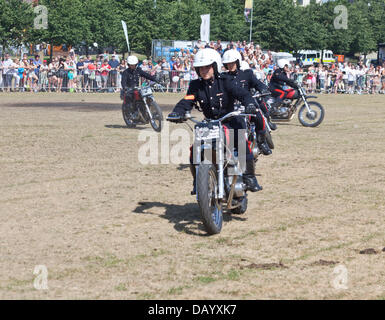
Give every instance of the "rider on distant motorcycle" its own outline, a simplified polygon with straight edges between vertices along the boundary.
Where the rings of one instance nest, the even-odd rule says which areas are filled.
[[[180,101],[176,105],[172,113],[169,114],[168,120],[176,122],[180,122],[186,112],[192,110],[194,105],[198,105],[207,119],[218,119],[231,112],[234,111],[234,104],[235,100],[239,100],[242,104],[246,106],[245,113],[256,114],[256,107],[255,102],[249,92],[242,88],[236,87],[228,76],[221,73],[221,58],[218,52],[210,48],[200,49],[195,56],[193,65],[200,79],[191,81],[186,96]],[[255,176],[255,172],[253,156],[250,149],[246,144],[246,169],[244,173],[243,178],[248,190],[254,192],[262,190]],[[239,129],[246,129],[245,123],[241,117],[234,117],[225,123],[225,130],[233,129],[236,137]],[[191,155],[190,160],[190,166],[191,172],[194,178],[194,187],[192,194],[196,193],[195,184],[196,175],[195,167]],[[239,139],[235,137],[235,145]],[[247,144],[246,138],[244,143]]]
[[[297,82],[287,77],[287,73],[289,69],[290,62],[285,59],[281,59],[277,61],[278,68],[274,72],[270,81],[269,89],[272,93],[272,95],[276,97],[276,105],[280,105],[284,99],[294,99],[298,98],[298,86]],[[293,87],[294,88],[284,89],[283,87],[284,85]]]
[[[139,62],[137,57],[135,56],[130,56],[127,58],[128,68],[123,72],[121,81],[122,89],[122,94],[127,90],[125,89],[136,87],[134,86],[139,86],[139,82],[141,76],[152,81],[159,83],[158,79],[155,77],[145,72],[140,68],[137,67],[138,62]],[[132,102],[132,94],[127,96]]]

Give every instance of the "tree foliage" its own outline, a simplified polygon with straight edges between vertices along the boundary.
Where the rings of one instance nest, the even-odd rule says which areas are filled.
[[[18,45],[29,42],[45,42],[53,44],[84,45],[88,46],[95,41],[101,47],[114,47],[120,51],[128,51],[120,20],[127,22],[131,50],[148,54],[151,50],[151,39],[182,40],[197,40],[200,36],[200,15],[210,13],[211,17],[210,37],[214,40],[248,40],[250,24],[246,22],[243,13],[245,0],[63,0],[40,0],[39,4],[48,7],[48,28],[44,30],[36,30],[32,27],[35,16],[31,5],[19,0],[0,0],[0,41],[3,46]],[[358,0],[352,1],[342,0],[330,1],[321,5],[313,2],[307,7],[296,6],[293,0],[254,0],[252,40],[263,47],[278,51],[296,51],[302,49],[330,49],[337,53],[345,54],[366,53],[376,49],[378,43],[385,42],[385,0]],[[347,7],[348,29],[335,28],[334,21],[338,15],[333,11],[338,4]]]

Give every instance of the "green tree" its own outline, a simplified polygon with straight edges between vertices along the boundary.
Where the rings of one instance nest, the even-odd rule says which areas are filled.
[[[385,0],[372,0],[368,3],[370,3],[370,7],[368,9],[368,15],[369,23],[371,26],[373,34],[374,39],[377,44],[380,43],[385,43],[385,19],[384,21],[385,13]]]
[[[30,4],[23,2],[19,0],[0,0],[0,41],[3,47],[4,51],[10,46],[19,46],[25,42],[27,30],[33,27],[33,19],[34,17],[33,10]]]
[[[367,1],[356,1],[350,6],[349,11],[349,27],[352,34],[352,42],[350,50],[350,54],[358,53],[362,53],[366,55],[377,48],[377,45],[373,31],[373,26],[369,20],[369,9]]]
[[[275,51],[280,51],[295,50],[303,41],[303,31],[300,24],[295,20],[299,18],[297,12],[298,8],[294,6],[293,0],[259,0],[257,5],[254,3],[253,26],[253,39],[263,47],[271,49]]]
[[[56,45],[66,44],[71,46],[79,44],[86,37],[89,26],[89,22],[85,8],[84,1],[78,0],[42,0],[38,3],[47,7],[48,11],[48,29],[39,31],[41,35],[40,40]]]

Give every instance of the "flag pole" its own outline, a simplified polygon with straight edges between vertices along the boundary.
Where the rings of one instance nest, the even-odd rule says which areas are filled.
[[[250,30],[249,43],[251,43],[252,35],[252,28],[253,14],[253,6],[251,9],[251,17],[250,26]]]

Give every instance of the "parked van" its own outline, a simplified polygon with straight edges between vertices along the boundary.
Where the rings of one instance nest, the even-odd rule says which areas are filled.
[[[286,59],[291,62],[292,61],[296,61],[295,57],[290,53],[284,52],[272,52],[273,62],[276,64],[278,60],[282,59]]]
[[[300,50],[297,55],[297,59],[301,62],[303,66],[309,66],[314,64],[315,63],[321,63],[321,59],[324,65],[325,64],[330,64],[335,62],[335,59],[332,51],[330,50]]]

